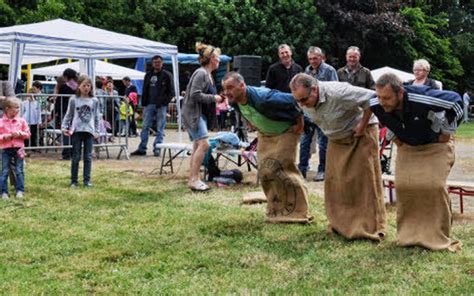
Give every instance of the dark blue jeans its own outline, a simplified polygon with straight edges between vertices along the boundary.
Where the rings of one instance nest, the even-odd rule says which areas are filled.
[[[150,104],[145,107],[143,111],[143,124],[141,134],[141,141],[138,148],[139,151],[146,152],[149,135],[149,130],[152,126],[153,120],[156,116],[156,136],[153,145],[153,151],[159,154],[159,149],[155,149],[155,145],[163,142],[164,136],[164,131],[166,124],[167,106],[158,107],[154,104]]]
[[[327,147],[328,139],[319,127],[316,127],[316,129],[310,129],[309,132],[306,132],[302,135],[300,143],[300,159],[298,167],[303,176],[305,177],[309,166],[309,161],[311,157],[310,149],[311,145],[311,141],[316,130],[318,134],[319,161],[318,172],[325,172],[326,153]]]
[[[2,171],[0,177],[1,193],[8,193],[8,180],[10,165],[13,164],[16,176],[15,184],[15,188],[16,192],[24,192],[24,173],[23,166],[24,162],[23,159],[19,158],[17,152],[19,148],[7,148],[2,150]]]
[[[83,172],[83,180],[84,184],[90,183],[92,163],[93,135],[87,132],[76,132],[71,136],[72,144],[72,153],[71,176],[71,184],[78,184],[78,178],[79,162],[81,159],[82,145],[84,149],[83,154],[84,161]]]
[[[71,158],[72,150],[71,148],[63,148],[62,151],[62,159],[69,159]],[[71,143],[71,137],[63,135],[63,145],[70,145]]]

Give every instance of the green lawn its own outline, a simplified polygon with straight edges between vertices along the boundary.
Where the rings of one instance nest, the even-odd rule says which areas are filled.
[[[69,163],[44,160],[27,162],[27,199],[19,201],[15,199],[0,203],[0,293],[5,295],[118,294],[185,294],[190,295],[213,294],[387,294],[391,295],[412,294],[468,295],[474,292],[474,224],[456,224],[453,230],[455,236],[463,241],[464,249],[456,254],[445,252],[431,252],[418,248],[399,248],[395,244],[394,208],[389,209],[390,225],[387,240],[379,244],[363,241],[348,242],[336,236],[325,235],[326,223],[322,199],[311,194],[311,213],[317,218],[313,225],[270,225],[264,223],[265,205],[243,206],[239,203],[242,192],[251,189],[249,185],[228,189],[218,189],[208,194],[193,194],[186,189],[184,180],[161,178],[156,175],[140,175],[127,169],[125,160],[123,171],[108,169],[106,160],[94,163],[94,189],[69,188]]]
[[[472,121],[471,121],[467,123],[462,123],[459,127],[455,135],[463,138],[474,138],[474,122]]]

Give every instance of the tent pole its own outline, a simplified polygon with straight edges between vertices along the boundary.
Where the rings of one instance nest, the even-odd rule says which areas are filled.
[[[179,82],[179,72],[177,54],[171,56],[172,60],[173,76],[175,92],[176,104],[177,111],[178,131],[179,143],[182,143],[182,126],[181,111]]]
[[[8,79],[12,85],[13,89],[15,89],[17,80],[21,70],[21,67],[24,49],[25,48],[25,44],[16,42],[17,41],[13,41],[11,46],[10,55],[10,61],[8,75]]]

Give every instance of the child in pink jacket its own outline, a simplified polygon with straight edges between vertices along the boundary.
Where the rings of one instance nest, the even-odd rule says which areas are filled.
[[[9,163],[14,163],[16,178],[15,186],[17,198],[22,198],[24,194],[24,181],[23,160],[25,155],[24,148],[24,141],[30,137],[30,131],[27,122],[19,116],[19,112],[21,104],[20,100],[14,97],[10,97],[5,100],[4,107],[4,114],[0,121],[0,147],[2,150],[2,169],[0,177],[0,183],[2,198],[5,200],[9,198],[8,193],[8,185],[7,181],[9,173]]]

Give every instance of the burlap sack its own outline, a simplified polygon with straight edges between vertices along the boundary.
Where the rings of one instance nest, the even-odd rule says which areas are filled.
[[[307,189],[300,173],[295,163],[297,147],[300,136],[290,132],[274,136],[259,134],[258,149],[258,170],[263,190],[267,198],[267,222],[276,223],[310,223],[313,219],[308,213],[308,208]]]
[[[397,199],[397,241],[400,246],[421,246],[433,250],[446,250],[455,251],[461,249],[461,243],[450,238],[450,231],[452,223],[451,201],[449,197],[446,184],[447,178],[454,163],[454,142],[438,143],[416,146],[412,146],[405,144],[399,146],[397,150],[395,184]]]
[[[383,199],[383,192],[380,162],[378,154],[378,125],[370,125],[362,137],[349,137],[339,140],[329,140],[327,154],[325,185],[325,201],[326,211],[329,222],[328,230],[336,232],[346,238],[351,239],[365,238],[378,241],[384,237],[386,232],[386,214]]]

